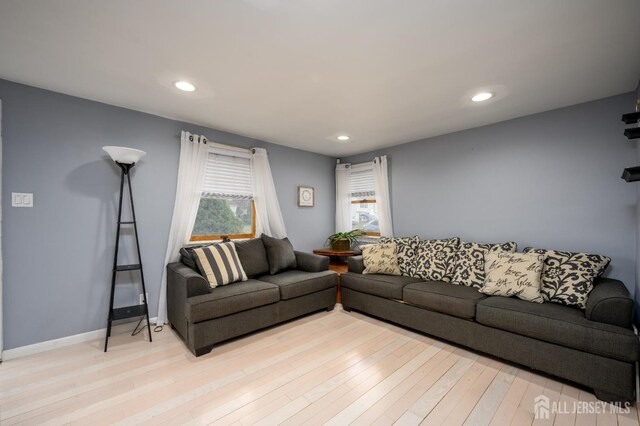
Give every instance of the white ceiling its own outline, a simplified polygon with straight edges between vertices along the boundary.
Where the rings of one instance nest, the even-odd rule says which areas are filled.
[[[214,0],[28,0],[0,0],[0,78],[199,124],[292,147],[335,156],[349,155],[631,91],[640,79],[640,3],[636,0],[482,0]],[[482,88],[497,92],[496,98],[483,104],[470,104],[469,95]],[[178,91],[171,83],[182,78],[193,82],[199,89],[191,94]],[[335,142],[335,135],[347,133],[353,138],[347,145]]]

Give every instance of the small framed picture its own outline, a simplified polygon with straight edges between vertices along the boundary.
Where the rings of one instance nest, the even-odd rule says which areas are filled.
[[[315,191],[313,187],[307,186],[298,186],[298,207],[315,207]]]

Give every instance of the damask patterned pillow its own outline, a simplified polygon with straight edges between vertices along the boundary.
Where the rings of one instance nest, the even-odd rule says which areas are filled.
[[[447,282],[451,281],[455,264],[455,256],[459,245],[460,239],[457,237],[449,239],[433,240],[420,241],[417,248],[416,271],[415,276],[424,280],[439,281]]]
[[[542,304],[544,300],[540,292],[541,278],[544,262],[544,255],[533,253],[511,253],[503,251],[491,251],[485,257],[485,282],[480,292],[488,295],[501,296],[515,296],[521,299]]]
[[[385,244],[378,244],[366,245],[361,247],[364,266],[363,274],[375,274],[400,275],[400,271],[398,266],[396,253],[397,247],[395,243],[387,243]]]
[[[575,306],[585,310],[589,292],[593,289],[593,281],[604,273],[611,260],[609,257],[589,254],[530,248],[525,248],[524,253],[533,253],[544,254],[546,258],[543,271],[541,292],[545,300],[570,306]]]
[[[495,251],[499,250],[514,253],[518,245],[514,242],[510,242],[499,244],[482,244],[471,242],[461,242],[455,257],[455,266],[451,283],[477,288],[481,288],[484,284],[485,276],[484,265],[485,267],[485,256],[491,251]]]
[[[398,265],[402,276],[415,276],[416,270],[416,250],[420,240],[418,236],[412,237],[380,237],[379,242],[383,244],[388,243],[394,243],[398,246],[396,250]]]

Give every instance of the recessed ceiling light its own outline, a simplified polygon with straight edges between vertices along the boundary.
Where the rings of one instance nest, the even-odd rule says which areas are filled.
[[[487,92],[479,92],[472,97],[471,100],[475,102],[480,102],[485,101],[493,97],[494,96],[493,93]]]
[[[339,141],[345,142],[349,140],[351,138],[347,135],[341,135],[337,136],[337,138]]]
[[[175,87],[183,91],[185,91],[190,92],[195,91],[195,86],[192,84],[186,81],[179,81],[175,83]]]

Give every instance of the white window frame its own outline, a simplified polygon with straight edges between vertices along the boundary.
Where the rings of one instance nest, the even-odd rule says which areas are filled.
[[[250,233],[234,234],[220,234],[198,235],[191,235],[189,241],[192,243],[196,243],[210,241],[217,241],[225,239],[237,240],[254,238],[256,233],[256,214],[254,202],[252,198],[252,227]],[[213,154],[240,158],[251,159],[251,150],[240,148],[209,142],[208,143],[208,155]],[[201,199],[204,197],[201,193]]]
[[[351,172],[349,179],[350,188],[349,192],[350,202],[350,209],[355,204],[369,204],[373,203],[377,204],[373,179],[373,162],[368,162],[366,163],[354,164],[350,166]],[[371,175],[371,190],[364,192],[352,192],[351,187],[353,174],[361,171],[370,171]],[[363,235],[375,237],[380,236],[380,232],[363,232]],[[356,195],[361,194],[363,195]]]

